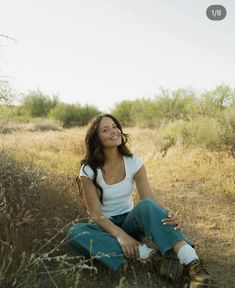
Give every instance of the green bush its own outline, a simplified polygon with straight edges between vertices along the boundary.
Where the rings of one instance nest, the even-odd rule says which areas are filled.
[[[134,104],[134,102],[129,100],[124,100],[116,104],[111,113],[121,121],[124,126],[132,126],[134,123],[131,113],[132,108]]]
[[[187,144],[191,144],[195,145],[204,146],[207,148],[218,148],[226,144],[226,136],[227,132],[224,126],[217,119],[211,118],[200,118],[196,120],[189,123],[182,131],[182,133],[183,143]]]
[[[101,113],[95,106],[91,105],[86,105],[80,108],[80,117],[78,123],[79,126],[83,126],[88,124],[92,118],[93,118]]]
[[[181,143],[182,145],[191,146],[203,146],[209,149],[219,148],[223,146],[232,143],[228,143],[228,139],[232,139],[232,135],[230,130],[222,123],[218,119],[206,117],[201,117],[192,121],[183,121],[185,120],[176,121],[167,126],[163,128],[165,133],[164,132],[164,137],[165,141],[162,148],[163,150],[169,146],[169,141],[173,146],[177,143]]]
[[[78,104],[71,104],[59,103],[51,110],[49,116],[59,121],[60,123],[63,127],[80,126],[85,125],[94,117],[99,114],[100,114],[100,112],[96,107],[87,105],[83,107],[82,107]]]
[[[220,121],[224,126],[226,130],[226,144],[231,145],[232,148],[235,152],[235,105],[232,105],[232,106],[224,110],[222,114],[220,116]]]
[[[205,92],[198,96],[193,90],[180,88],[172,91],[162,89],[160,93],[153,99],[148,99],[144,98],[135,100],[125,100],[116,104],[112,111],[115,116],[121,120],[124,125],[133,126],[135,125],[141,127],[158,127],[165,123],[170,123],[176,120],[194,120],[194,119],[206,117],[219,119],[221,117],[221,113],[234,105],[235,101],[235,90],[225,85],[221,85],[213,89]]]
[[[203,92],[201,98],[202,98],[202,102],[206,104],[208,110],[209,109],[215,109],[222,110],[231,106],[234,104],[235,104],[235,90],[226,85],[222,84],[224,85],[220,85],[213,89]]]
[[[59,121],[61,125],[65,127],[69,126],[74,125],[76,124],[79,118],[79,110],[80,106],[71,104],[59,103],[51,110],[49,116]]]
[[[160,123],[171,122],[177,119],[191,119],[194,112],[194,108],[198,104],[198,100],[194,92],[190,90],[184,89],[178,89],[172,92],[165,90],[161,90],[161,93],[154,98],[156,99],[146,99],[144,98],[131,101],[127,100],[122,101],[116,104],[112,111],[112,112],[117,118],[121,120],[124,125],[132,126],[135,125],[141,127],[147,127],[151,128],[158,127],[162,124]]]
[[[136,126],[143,128],[147,127],[150,128],[154,128],[158,126],[160,117],[159,112],[160,112],[157,106],[155,101],[151,99],[146,99],[142,98],[144,99],[139,99],[134,101],[133,106],[131,110],[131,116]]]
[[[31,117],[46,117],[50,110],[54,108],[58,102],[58,98],[59,97],[55,96],[51,98],[49,96],[45,95],[39,90],[35,91],[31,91],[28,95],[24,96],[21,104],[18,108],[17,112],[18,116],[22,116],[25,115]]]
[[[136,125],[136,126],[144,128],[145,127],[157,127],[159,124],[159,110],[157,109],[155,101],[150,99],[146,99],[142,98],[142,99],[133,100],[133,101],[126,100],[122,101],[115,106],[111,113],[115,115],[122,123],[123,125],[128,126],[132,126]]]
[[[8,104],[10,105],[4,104],[6,105],[0,105],[0,121],[7,121],[13,119],[15,119],[17,114],[17,106]]]
[[[235,131],[235,104],[230,107],[224,110],[222,114],[221,113],[222,121],[234,131]]]
[[[198,102],[198,100],[194,92],[190,90],[180,88],[176,90],[171,92],[167,90],[161,90],[161,94],[155,98],[157,110],[159,111],[159,118],[163,119],[167,119],[168,121],[172,121],[178,119],[187,119],[193,112]]]

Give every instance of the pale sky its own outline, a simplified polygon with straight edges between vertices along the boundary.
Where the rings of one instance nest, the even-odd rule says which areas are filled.
[[[206,0],[19,0],[0,0],[0,33],[15,38],[17,42],[9,40],[0,39],[0,76],[6,76],[16,91],[25,93],[38,88],[44,93],[49,95],[58,94],[61,101],[69,103],[93,104],[104,111],[108,111],[116,103],[124,99],[132,100],[140,97],[151,98],[158,93],[160,87],[172,90],[181,87],[185,88],[190,87],[200,92],[212,88],[222,83],[235,87],[235,0],[212,1]],[[220,4],[227,9],[227,17],[221,21],[211,21],[206,16],[206,10],[209,5]]]

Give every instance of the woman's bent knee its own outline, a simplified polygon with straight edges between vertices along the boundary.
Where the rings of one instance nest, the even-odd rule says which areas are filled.
[[[153,200],[149,198],[146,198],[142,200],[136,205],[140,206],[147,207],[145,208],[149,207],[153,208],[151,207],[158,208],[160,210],[164,211],[164,209],[160,206]]]
[[[71,241],[75,239],[76,238],[82,237],[83,235],[88,234],[89,234],[89,229],[87,223],[80,223],[73,225],[69,230],[67,236],[68,241]]]
[[[159,205],[153,200],[149,198],[146,198],[142,200],[136,205],[136,207],[139,211],[143,211],[144,213],[149,212],[149,213],[153,212],[154,214],[159,216],[162,217],[166,217],[167,215],[166,211]]]

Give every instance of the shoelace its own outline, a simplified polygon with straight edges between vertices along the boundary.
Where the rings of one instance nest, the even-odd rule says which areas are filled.
[[[194,264],[192,265],[191,269],[195,271],[197,273],[202,272],[206,274],[208,274],[208,273],[205,269],[202,261],[200,261],[202,260],[198,261]]]

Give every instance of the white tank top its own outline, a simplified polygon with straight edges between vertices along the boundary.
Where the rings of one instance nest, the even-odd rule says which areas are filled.
[[[132,210],[134,205],[132,196],[134,179],[133,178],[136,172],[140,169],[144,162],[137,156],[133,155],[132,157],[123,156],[125,168],[125,178],[121,181],[117,183],[111,185],[106,183],[104,179],[102,174],[101,169],[97,169],[97,182],[103,190],[103,205],[101,206],[102,210],[104,216],[109,217],[119,215],[128,212]],[[89,165],[82,165],[79,176],[83,176],[88,177],[91,179],[95,176],[93,171]]]

